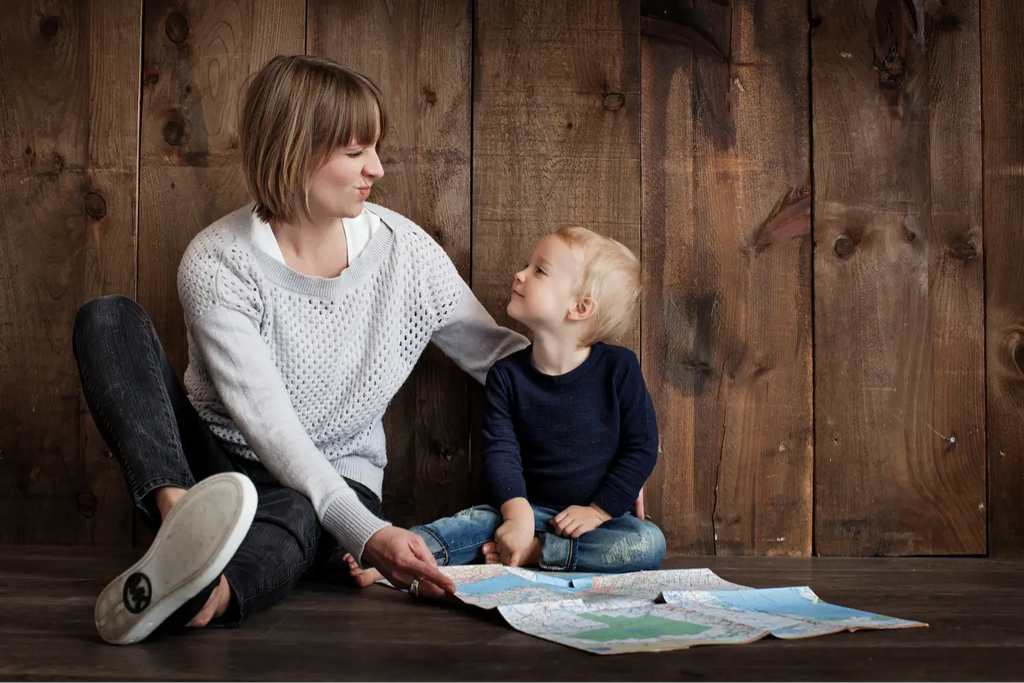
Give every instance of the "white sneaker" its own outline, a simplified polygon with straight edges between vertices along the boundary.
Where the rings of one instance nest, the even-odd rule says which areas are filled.
[[[218,579],[242,542],[252,523],[257,505],[257,493],[251,481],[239,473],[221,473],[203,480],[187,492],[172,508],[147,552],[139,561],[109,584],[100,595],[95,606],[95,621],[101,638],[112,644],[130,644],[143,640],[187,602]]]

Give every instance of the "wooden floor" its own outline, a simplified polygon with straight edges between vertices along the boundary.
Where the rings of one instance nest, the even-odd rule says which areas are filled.
[[[607,656],[590,655],[518,633],[505,624],[498,615],[467,607],[426,603],[380,586],[361,591],[326,583],[304,582],[285,602],[235,630],[208,630],[127,647],[111,647],[100,642],[92,622],[93,601],[106,582],[129,564],[131,552],[75,548],[0,548],[0,679],[143,680],[147,679],[356,680],[838,680],[1024,680],[1024,562],[972,559],[673,558],[663,568],[709,567],[728,580],[757,587],[809,584],[825,601],[930,623],[930,629],[845,633],[789,643],[769,638],[748,645],[700,647],[668,653]]]

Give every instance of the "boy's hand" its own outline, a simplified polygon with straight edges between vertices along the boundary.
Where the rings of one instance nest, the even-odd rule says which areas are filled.
[[[534,523],[531,514],[530,518],[519,517],[508,519],[496,530],[494,538],[495,548],[500,557],[501,563],[507,566],[519,566],[524,563],[535,537]]]
[[[592,504],[588,506],[570,506],[553,518],[552,523],[559,537],[578,538],[584,534],[596,528],[612,517],[597,505]]]

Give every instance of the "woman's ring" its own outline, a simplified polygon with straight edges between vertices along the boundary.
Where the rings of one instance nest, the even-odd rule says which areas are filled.
[[[410,585],[409,590],[410,594],[414,596],[418,596],[419,592],[419,579],[414,579]]]

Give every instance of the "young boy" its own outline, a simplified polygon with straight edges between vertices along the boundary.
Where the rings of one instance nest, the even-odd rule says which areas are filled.
[[[640,292],[640,267],[634,255],[623,244],[575,226],[545,237],[538,243],[528,266],[515,275],[507,313],[533,330],[533,345],[496,362],[486,380],[486,412],[483,433],[483,460],[485,479],[492,505],[478,506],[412,530],[423,537],[439,564],[500,563],[513,566],[532,565],[551,570],[618,572],[656,569],[665,555],[665,539],[658,527],[629,513],[656,461],[659,443],[655,413],[636,355],[627,348],[608,344],[626,332],[635,314]],[[359,585],[368,585],[379,576],[348,562]]]

